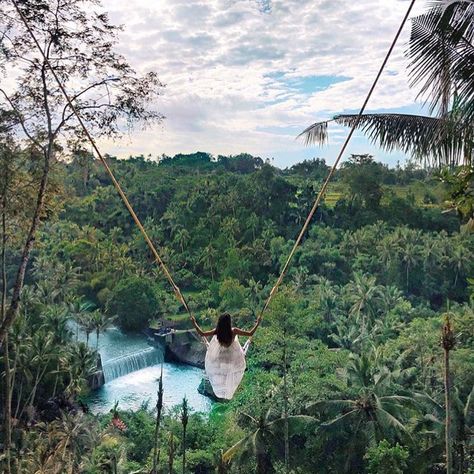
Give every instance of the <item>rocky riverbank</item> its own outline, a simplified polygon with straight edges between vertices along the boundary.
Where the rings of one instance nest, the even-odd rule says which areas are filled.
[[[100,354],[98,356],[97,364],[97,368],[95,372],[89,376],[88,381],[88,385],[91,390],[95,390],[99,388],[105,384],[105,380],[102,365],[102,360]]]
[[[153,338],[153,340],[163,346],[165,350],[165,361],[170,362],[176,362],[183,363],[200,368],[204,368],[204,363],[206,348],[202,341],[198,338],[193,330],[170,330],[166,332],[149,328],[147,331],[147,336]]]

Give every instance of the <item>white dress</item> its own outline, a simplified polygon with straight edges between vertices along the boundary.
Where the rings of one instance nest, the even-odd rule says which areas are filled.
[[[241,381],[246,368],[245,353],[236,336],[230,346],[227,347],[220,344],[216,336],[214,334],[208,346],[205,358],[205,370],[217,398],[230,400],[233,396]]]

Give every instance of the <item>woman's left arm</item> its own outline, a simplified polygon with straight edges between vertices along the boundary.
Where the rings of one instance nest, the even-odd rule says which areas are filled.
[[[250,331],[246,331],[239,328],[235,328],[233,329],[235,334],[238,335],[250,337],[252,337],[256,331],[259,326],[261,322],[261,316],[259,316],[255,324],[251,330]]]

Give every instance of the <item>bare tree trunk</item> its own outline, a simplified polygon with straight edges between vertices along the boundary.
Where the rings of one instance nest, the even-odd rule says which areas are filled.
[[[185,474],[186,470],[186,428],[187,427],[183,426],[183,442],[182,465],[182,473]]]
[[[24,245],[21,258],[13,288],[11,302],[0,327],[0,349],[3,344],[8,331],[17,316],[20,302],[21,294],[23,287],[26,270],[34,243],[44,207],[50,164],[50,151],[45,153],[42,177],[38,191],[35,209],[31,224],[26,241]],[[52,153],[52,145],[51,150]]]
[[[451,409],[451,385],[450,362],[449,354],[455,344],[455,339],[449,319],[449,315],[446,315],[446,319],[442,331],[442,345],[444,352],[444,374],[445,396],[445,440],[446,462],[446,474],[452,474],[452,456]]]
[[[25,275],[27,267],[35,240],[37,231],[40,224],[45,203],[48,180],[50,169],[50,164],[54,151],[54,142],[55,138],[52,126],[52,120],[48,98],[49,95],[46,74],[47,64],[45,62],[42,67],[42,83],[43,99],[46,117],[48,133],[47,140],[47,146],[42,150],[44,157],[42,173],[37,195],[36,203],[30,227],[23,249],[21,258],[13,288],[11,302],[0,327],[0,350],[8,331],[16,318],[18,313]]]
[[[159,381],[158,393],[157,402],[156,409],[157,407],[157,413],[156,417],[154,437],[153,460],[153,465],[152,469],[151,474],[158,474],[158,468],[159,456],[160,452],[158,447],[159,443],[159,434],[161,418],[163,402],[163,386],[162,381],[163,375],[163,371],[161,368],[161,375]]]
[[[4,425],[4,446],[6,474],[11,474],[11,398],[12,394],[11,385],[11,372],[9,355],[8,334],[5,337],[4,351],[3,355],[5,376]],[[2,195],[2,238],[1,261],[2,288],[1,299],[1,321],[4,321],[6,314],[7,282],[6,265],[6,245],[7,241],[6,226],[6,199],[7,177],[5,177],[5,184]]]
[[[173,468],[175,452],[175,445],[174,436],[172,432],[171,431],[169,436],[168,451],[168,460],[169,474],[173,474]]]
[[[287,474],[289,473],[289,437],[288,414],[288,397],[287,374],[287,342],[286,338],[287,334],[286,327],[283,336],[283,379],[284,413],[284,450],[285,472]]]

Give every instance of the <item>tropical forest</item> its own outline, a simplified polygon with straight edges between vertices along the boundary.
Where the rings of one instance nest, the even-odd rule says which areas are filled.
[[[405,29],[409,44],[401,46],[405,60],[405,80],[424,100],[423,114],[342,110],[324,121],[298,124],[299,143],[312,153],[310,158],[295,159],[284,166],[262,153],[115,153],[109,143],[164,125],[168,120],[160,110],[160,97],[166,94],[159,71],[136,71],[116,42],[122,28],[114,24],[101,3],[89,0],[0,0],[0,471],[7,474],[474,474],[474,2],[438,0],[422,5],[422,14],[409,17],[410,9],[399,30]],[[218,341],[220,315],[230,313],[234,329],[241,328],[243,349],[236,343],[245,364],[231,396],[220,396],[207,361],[214,341]],[[333,130],[348,137],[338,157],[326,156],[325,144],[334,143]],[[349,142],[353,132],[370,140],[371,147],[360,153]],[[407,158],[386,163],[385,153],[399,151]],[[198,334],[217,334],[208,347]]]

